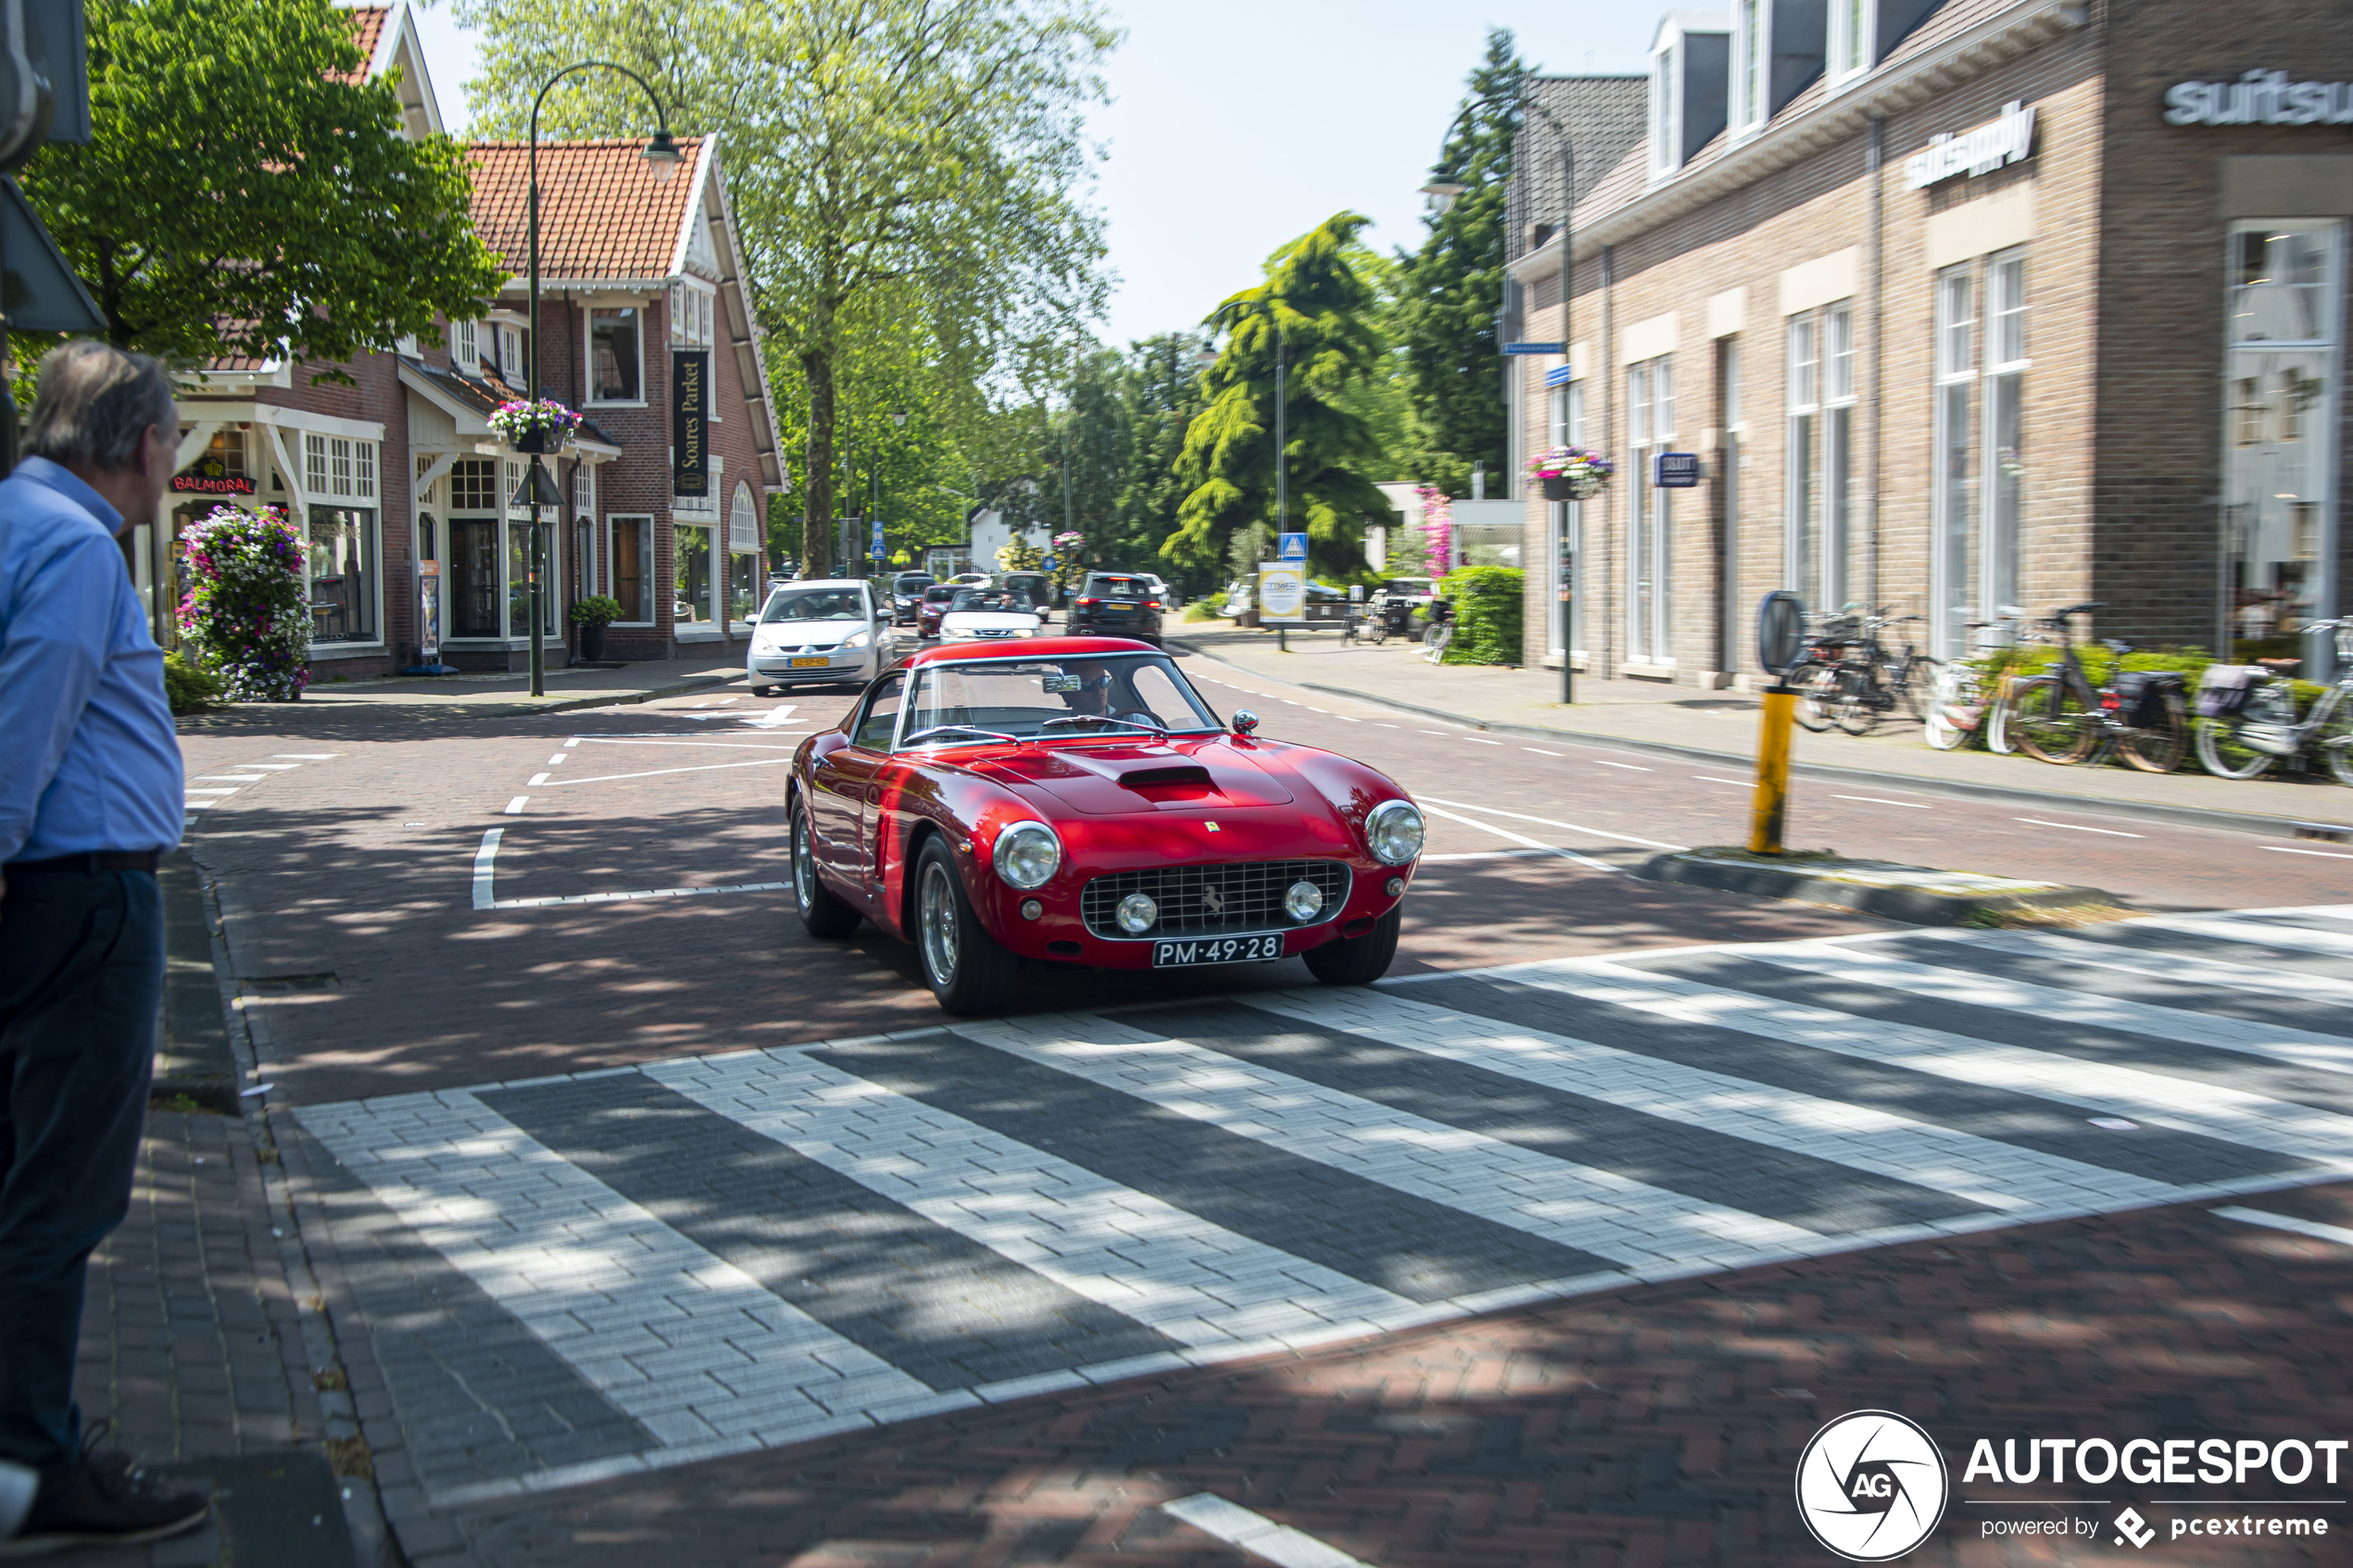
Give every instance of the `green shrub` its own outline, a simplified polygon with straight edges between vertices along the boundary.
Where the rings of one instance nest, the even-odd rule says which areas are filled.
[[[570,608],[570,619],[573,623],[585,626],[604,626],[617,621],[622,613],[622,607],[613,596],[602,595],[589,595],[574,602]]]
[[[1184,608],[1182,619],[1187,622],[1207,621],[1223,617],[1226,596],[1223,591],[1193,600]]]
[[[1463,567],[1447,575],[1438,586],[1438,594],[1451,601],[1456,626],[1443,659],[1446,664],[1520,665],[1525,658],[1523,639],[1525,573],[1517,569],[1490,566]]]
[[[198,712],[211,707],[220,697],[223,689],[221,681],[209,671],[191,663],[179,652],[165,656],[164,679],[170,709],[175,716]]]

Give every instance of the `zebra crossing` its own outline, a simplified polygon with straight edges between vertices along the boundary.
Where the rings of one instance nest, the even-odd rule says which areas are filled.
[[[2244,1194],[2353,1174],[2353,905],[2124,922],[2071,933],[1923,932],[1615,955],[1100,1012],[1038,1015],[301,1109],[299,1122],[329,1156],[337,1235],[429,1493],[440,1506],[876,1426],[910,1417],[1358,1337],[1565,1295],[2070,1216]]]

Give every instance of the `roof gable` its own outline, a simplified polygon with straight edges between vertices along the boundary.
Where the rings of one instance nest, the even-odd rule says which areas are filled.
[[[668,183],[658,182],[641,140],[605,139],[540,143],[537,156],[541,194],[540,251],[543,285],[659,282],[675,274],[687,227],[704,189],[709,139],[680,137],[681,166]],[[526,272],[529,260],[529,147],[524,143],[474,143],[466,149],[473,178],[472,217],[482,240],[517,275]]]

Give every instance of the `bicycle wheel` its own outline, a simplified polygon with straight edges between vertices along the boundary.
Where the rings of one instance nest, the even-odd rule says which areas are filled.
[[[1793,712],[1796,722],[1810,733],[1825,733],[1831,725],[1829,701],[1835,694],[1836,670],[1831,667],[1810,662],[1803,662],[1789,668],[1782,676],[1782,684],[1798,693]]]
[[[1436,628],[1425,636],[1425,658],[1429,664],[1436,665],[1441,663],[1453,635],[1453,623],[1449,621]]]
[[[1978,702],[1976,672],[1969,665],[1938,665],[1923,721],[1924,739],[1935,749],[1949,751],[1960,748],[1982,716],[1964,711]],[[1965,717],[1972,721],[1965,727],[1959,721]]]
[[[2074,765],[2091,757],[2100,736],[2097,719],[2066,681],[2045,676],[2021,682],[2013,692],[2007,729],[2008,739],[2030,757],[2056,765]]]
[[[2318,744],[2332,773],[2340,784],[2353,788],[2353,702],[2340,697],[2336,708],[2321,728],[2318,738]]]
[[[2169,693],[2164,698],[2164,724],[2152,728],[2129,727],[2119,739],[2119,751],[2127,764],[2136,769],[2156,773],[2168,773],[2178,768],[2188,752],[2190,737],[2186,709],[2178,694]]]
[[[2267,771],[2276,759],[2271,755],[2249,748],[2237,739],[2237,721],[2224,719],[2201,719],[2196,721],[2194,744],[2201,766],[2210,774],[2230,779],[2253,779]]]
[[[1846,734],[1858,737],[1868,735],[1877,726],[1883,700],[1869,668],[1849,666],[1837,671],[1836,696],[1831,705],[1831,716],[1838,727]]]
[[[1927,657],[1916,656],[1906,663],[1891,665],[1883,673],[1887,678],[1882,682],[1894,695],[1903,710],[1914,721],[1924,722],[1934,700],[1933,694],[1944,667],[1941,661]]]

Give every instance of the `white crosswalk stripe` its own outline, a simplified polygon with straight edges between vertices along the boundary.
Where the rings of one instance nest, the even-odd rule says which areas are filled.
[[[300,1109],[302,1125],[431,1254],[509,1315],[618,1416],[598,1456],[516,1463],[497,1479],[427,1485],[443,1505],[869,1426],[929,1412],[1340,1340],[1559,1296],[1909,1239],[2240,1194],[2353,1172],[2353,1118],[2216,1081],[2166,1069],[2191,1049],[2237,1053],[2255,1083],[2285,1082],[2273,1063],[2353,1074],[2353,1037],[2235,1015],[2224,1004],[2259,995],[2337,1000],[2353,982],[2246,962],[2258,947],[2328,957],[2353,953],[2351,905],[2116,923],[2086,937],[2034,933],[1927,933],[1684,949],[1470,971],[1509,985],[1308,988],[1121,1012],[1031,1015],[832,1045],[731,1052],[557,1079]],[[792,1294],[795,1277],[720,1257],[747,1230],[819,1275],[844,1263],[905,1271],[900,1247],[952,1232],[955,1257],[1017,1270],[1063,1305],[1004,1333],[1044,1336],[1043,1360],[936,1388],[872,1346],[912,1359],[983,1334],[964,1295],[932,1315],[912,1291],[887,1334],[865,1337],[841,1301]],[[613,1147],[677,1165],[667,1130],[689,1120],[808,1174],[738,1200],[723,1222],[651,1189]],[[1646,966],[1716,959],[1834,980],[1887,1001],[1956,1005],[1951,1030],[1753,993]],[[1497,1259],[1474,1294],[1384,1272],[1457,1230]],[[2177,1178],[2163,1143],[2122,1160],[2093,1117],[2200,1135],[2208,1168]],[[2095,1060],[2018,1045],[1987,1021],[2007,1016],[2109,1030]],[[1291,1219],[1252,1182],[1293,1181],[1306,1203],[1360,1195],[1326,1230]],[[1067,1135],[1041,1105],[1095,1107],[1113,1125],[1095,1140]],[[1955,1085],[1971,1092],[1881,1093],[1851,1063]],[[2208,957],[2134,945],[2137,927],[2213,939]],[[1771,1044],[1699,1059],[1693,1024]],[[2115,995],[2100,975],[2172,980],[2160,1003]],[[1677,1053],[1644,1054],[1643,1019],[1688,1035]],[[1604,1273],[1521,1278],[1567,1250]],[[2032,962],[2018,974],[1963,966],[1972,950]],[[990,1074],[1029,1075],[996,1104]],[[1631,1127],[1651,1144],[1630,1153],[1607,1134]],[[834,1225],[850,1192],[874,1212]],[[2220,991],[2216,1012],[2196,1006],[2197,985]],[[1848,1185],[1851,1208],[1808,1196]],[[814,1206],[769,1217],[772,1200]]]
[[[1403,1112],[1183,1042],[1125,1027],[1115,1020],[1087,1020],[1087,1040],[1070,1038],[1071,1022],[1050,1015],[998,1023],[959,1025],[959,1034],[1379,1183],[1633,1266],[1726,1258],[1759,1248],[1806,1248],[1818,1238],[1799,1227],[1695,1199],[1608,1172],[1546,1157],[1490,1137]]]

